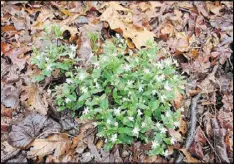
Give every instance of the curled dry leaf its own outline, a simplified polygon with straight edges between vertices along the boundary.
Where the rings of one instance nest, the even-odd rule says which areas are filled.
[[[149,31],[145,28],[142,29],[144,30],[138,30],[134,25],[127,23],[132,21],[132,14],[130,14],[131,11],[128,9],[123,7],[117,2],[109,2],[108,5],[107,9],[104,11],[100,18],[101,21],[105,21],[109,23],[111,29],[116,30],[120,29],[122,32],[124,37],[127,38],[131,38],[136,47],[136,48],[140,49],[141,47],[146,45],[146,41],[155,39],[154,38],[154,33]],[[124,11],[130,13],[127,16],[129,17],[125,17],[124,16],[125,20],[123,20],[123,16],[118,13],[118,11]]]
[[[43,139],[35,139],[33,143],[31,145],[32,147],[28,153],[28,156],[32,158],[38,156],[40,160],[43,159],[44,156],[49,154],[53,154],[54,159],[57,159],[68,152],[71,146],[72,142],[69,138],[67,134],[63,133],[59,134],[57,134],[47,137],[49,138]]]
[[[61,129],[60,125],[56,122],[53,120],[42,115],[35,113],[31,113],[33,114],[28,115],[23,121],[15,125],[12,125],[12,128],[10,134],[9,132],[9,136],[8,140],[9,144],[15,147],[21,148],[25,148],[29,146],[32,141],[42,132],[43,134],[47,134],[47,135],[54,132],[59,132]]]

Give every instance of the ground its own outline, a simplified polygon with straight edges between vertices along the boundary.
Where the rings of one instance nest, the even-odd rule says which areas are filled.
[[[232,52],[233,44],[233,2],[229,1],[205,2],[200,1],[194,2],[179,2],[167,1],[162,3],[158,1],[146,2],[131,2],[125,1],[103,2],[71,1],[67,2],[55,1],[45,2],[9,1],[11,2],[1,1],[1,162],[25,162],[29,161],[64,162],[134,162],[138,161],[145,162],[173,162],[177,161],[192,162],[233,162],[233,56]],[[145,41],[152,38],[179,63],[179,72],[186,77],[185,94],[178,96],[173,105],[177,109],[182,109],[184,117],[181,117],[179,130],[174,134],[180,137],[180,142],[169,148],[173,154],[166,157],[160,156],[147,156],[144,152],[148,150],[150,146],[137,141],[130,145],[116,145],[109,153],[103,150],[104,139],[96,137],[97,129],[93,126],[92,121],[84,122],[78,118],[74,118],[69,111],[58,112],[50,94],[50,83],[59,83],[62,79],[56,78],[56,72],[54,78],[48,78],[40,83],[33,83],[31,75],[35,72],[35,68],[30,62],[33,46],[38,49],[44,47],[40,37],[44,36],[43,27],[54,23],[58,24],[64,33],[61,42],[77,45],[77,56],[82,59],[88,60],[93,47],[88,37],[88,32],[97,32],[99,36],[98,49],[97,53],[101,53],[100,45],[107,39],[111,38],[118,33],[126,40],[128,47],[135,52],[145,45]],[[163,53],[159,51],[158,59],[162,58]]]

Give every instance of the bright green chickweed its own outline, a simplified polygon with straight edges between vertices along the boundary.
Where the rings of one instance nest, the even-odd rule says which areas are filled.
[[[146,48],[142,49],[135,54],[131,50],[126,56],[125,51],[127,47],[124,40],[118,35],[112,42],[106,41],[103,47],[103,53],[99,56],[93,56],[91,60],[91,65],[85,68],[81,67],[76,67],[70,71],[65,73],[66,77],[66,82],[61,85],[55,87],[55,96],[59,111],[67,109],[74,111],[81,110],[82,114],[81,118],[86,119],[95,120],[94,124],[98,129],[97,135],[106,139],[105,150],[110,150],[116,144],[132,144],[134,140],[140,140],[144,143],[152,142],[152,148],[148,153],[151,155],[167,155],[167,145],[171,145],[178,141],[166,132],[170,129],[174,129],[179,126],[180,111],[174,112],[171,107],[170,102],[176,98],[175,91],[183,92],[183,87],[185,80],[176,71],[176,61],[169,58],[159,61],[155,61],[156,56],[159,48],[153,41],[148,41]]]

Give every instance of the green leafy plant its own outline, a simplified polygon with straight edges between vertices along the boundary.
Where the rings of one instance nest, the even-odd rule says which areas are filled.
[[[97,135],[106,139],[105,150],[109,150],[116,144],[132,144],[134,140],[138,139],[145,143],[152,142],[152,148],[149,152],[150,155],[160,154],[161,155],[166,155],[167,146],[175,143],[176,139],[167,133],[168,129],[174,129],[179,126],[180,111],[174,111],[171,107],[170,102],[176,98],[176,91],[183,93],[183,87],[185,80],[176,71],[176,61],[172,60],[170,57],[156,62],[156,55],[160,48],[152,41],[147,41],[147,47],[142,49],[135,54],[130,49],[126,55],[126,43],[119,35],[111,41],[105,41],[103,48],[103,54],[97,56],[93,56],[91,62],[91,66],[86,68],[80,67],[66,73],[66,82],[55,88],[56,91],[55,96],[59,111],[67,109],[75,111],[79,110],[82,111],[82,119],[96,120],[94,124],[98,129]]]
[[[46,31],[47,37],[43,38],[42,39],[46,41],[46,47],[39,51],[34,47],[33,48],[34,55],[31,58],[31,64],[33,64],[37,66],[41,71],[41,73],[33,78],[34,81],[40,81],[44,80],[45,77],[50,77],[52,74],[54,70],[58,69],[62,72],[64,72],[70,69],[74,63],[75,62],[76,50],[77,47],[73,45],[65,46],[67,45],[57,45],[57,40],[57,39],[61,37],[62,33],[61,29],[56,25],[51,25],[53,26],[46,26],[44,30]],[[56,40],[56,41],[52,43],[51,36],[52,35],[53,39],[55,34]]]
[[[96,53],[98,52],[98,38],[99,40],[98,33],[96,32],[88,32],[88,36],[91,42],[93,52]]]

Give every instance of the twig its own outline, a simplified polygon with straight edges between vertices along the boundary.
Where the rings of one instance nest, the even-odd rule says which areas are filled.
[[[185,149],[188,150],[191,145],[193,141],[196,128],[197,119],[196,118],[196,109],[198,101],[201,96],[201,93],[200,93],[192,99],[191,110],[191,115],[190,119],[191,117],[190,127],[188,135],[185,146]]]
[[[194,135],[196,130],[196,121],[197,123],[196,114],[196,109],[198,101],[201,96],[201,93],[200,93],[197,95],[192,99],[191,108],[190,114],[191,114],[190,128],[188,134],[188,136],[185,143],[185,149],[188,150],[192,143],[194,139]],[[182,153],[177,157],[178,158],[174,161],[177,163],[179,163],[183,160],[183,156],[184,157]]]
[[[201,91],[197,96],[192,99],[191,108],[191,115],[190,119],[191,117],[190,127],[187,139],[186,138],[185,149],[188,150],[191,145],[193,141],[196,127],[196,121],[197,123],[196,116],[196,109],[198,101],[201,95]],[[216,65],[215,65],[212,71],[201,83],[205,81],[205,80],[209,80],[212,76],[215,77],[215,73],[216,73],[219,66],[219,64],[218,64]],[[178,158],[174,161],[177,163],[179,163],[183,160],[183,156],[184,157],[182,153],[177,157]]]

